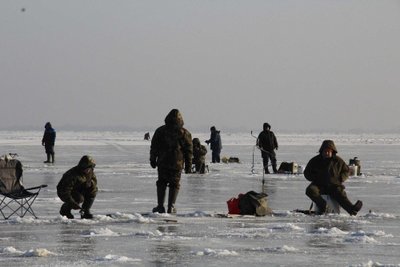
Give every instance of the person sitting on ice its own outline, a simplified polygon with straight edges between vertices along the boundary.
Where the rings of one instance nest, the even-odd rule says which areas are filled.
[[[324,140],[319,150],[319,154],[311,159],[308,163],[304,171],[304,175],[307,180],[311,181],[311,183],[306,190],[306,195],[317,205],[318,209],[317,215],[320,215],[325,213],[327,209],[327,201],[320,195],[328,195],[333,199],[337,201],[339,205],[351,215],[356,215],[361,210],[363,202],[359,200],[353,205],[347,197],[343,183],[348,179],[349,169],[345,162],[340,157],[336,155],[338,152],[334,143],[332,140]]]
[[[97,183],[97,179],[94,173],[94,169],[96,165],[92,157],[85,155],[80,160],[77,166],[74,167],[67,171],[62,177],[57,186],[57,196],[64,202],[60,210],[60,214],[67,217],[69,219],[73,219],[74,217],[71,212],[72,209],[76,210],[80,210],[82,220],[83,219],[92,219],[93,215],[91,214],[90,209],[92,206],[98,190]],[[83,202],[82,206],[79,205]]]

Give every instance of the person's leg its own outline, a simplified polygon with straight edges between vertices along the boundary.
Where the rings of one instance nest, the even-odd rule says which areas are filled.
[[[270,173],[268,168],[269,160],[268,156],[264,156],[266,157],[263,157],[263,165],[265,173],[265,174],[269,174]]]
[[[52,146],[45,145],[45,150],[47,158],[46,162],[45,160],[44,163],[51,163],[51,155],[53,152]]]
[[[216,163],[217,161],[217,152],[214,150],[212,150],[212,163]]]
[[[84,193],[84,198],[82,206],[81,217],[83,219],[93,219],[93,215],[91,214],[90,210],[94,202],[96,196],[94,195],[92,195],[87,192]]]
[[[201,161],[199,172],[200,174],[204,174],[205,172],[205,162],[203,161]]]
[[[43,162],[45,163],[50,163],[51,162],[50,159],[50,153],[46,153],[47,159],[47,160]]]
[[[74,219],[74,217],[71,212],[71,210],[75,207],[72,207],[70,203],[68,203],[67,199],[63,199],[65,198],[59,196],[62,201],[64,202],[60,210],[60,215],[65,216],[69,219]],[[80,193],[74,192],[71,196],[74,201],[79,204],[83,202],[84,198]]]
[[[157,189],[157,206],[151,211],[161,213],[165,213],[164,202],[165,202],[166,188],[167,186],[166,173],[163,171],[158,170],[158,179],[156,183]]]
[[[362,203],[359,199],[354,206],[348,198],[343,186],[335,186],[330,188],[330,195],[338,202],[340,206],[344,209],[351,215],[356,215],[358,211],[362,208]]]
[[[74,219],[74,217],[71,212],[72,208],[68,203],[63,203],[63,205],[61,207],[59,212],[61,216],[65,216],[69,219]]]
[[[306,194],[317,206],[319,211],[318,214],[320,215],[325,213],[327,204],[325,200],[321,197],[321,191],[319,187],[313,184],[310,184],[306,189]]]
[[[216,154],[216,162],[219,163],[220,163],[220,152],[219,150]]]
[[[175,205],[179,191],[180,186],[180,182],[181,172],[174,172],[176,173],[171,173],[171,179],[169,182],[169,191],[168,202],[167,213],[176,213],[176,210]]]
[[[276,155],[274,151],[270,152],[269,154],[271,161],[271,163],[273,170],[274,173],[277,173],[278,172],[277,168],[277,164]]]

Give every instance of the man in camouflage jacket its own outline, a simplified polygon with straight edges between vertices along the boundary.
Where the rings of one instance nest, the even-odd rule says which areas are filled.
[[[59,197],[64,203],[60,210],[60,214],[72,220],[74,217],[71,213],[71,209],[77,210],[81,210],[81,219],[92,219],[93,215],[89,212],[98,191],[97,183],[97,179],[94,173],[95,162],[90,156],[84,155],[77,165],[66,172],[62,177],[57,186],[57,193]],[[83,203],[81,208],[80,203]]]
[[[324,214],[327,207],[327,202],[320,196],[324,194],[328,195],[339,203],[339,205],[351,215],[356,215],[362,206],[362,202],[359,199],[354,206],[347,197],[343,183],[348,179],[349,168],[346,164],[337,154],[336,146],[332,140],[324,140],[320,148],[319,154],[311,159],[308,163],[304,171],[304,175],[307,180],[311,181],[311,183],[306,190],[306,195],[318,206],[319,214]]]
[[[166,117],[165,120],[165,124],[157,129],[154,134],[151,142],[150,155],[150,163],[152,168],[158,167],[157,193],[158,205],[153,210],[153,212],[165,213],[164,203],[166,191],[166,187],[169,186],[168,204],[167,213],[176,213],[175,204],[180,186],[181,173],[184,167],[186,173],[190,173],[191,171],[193,151],[191,133],[183,127],[184,123],[181,113],[176,109],[172,109]]]

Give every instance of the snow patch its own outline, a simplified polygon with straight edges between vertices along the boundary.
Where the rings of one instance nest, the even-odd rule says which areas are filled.
[[[112,262],[119,263],[128,263],[139,262],[143,261],[141,259],[131,258],[124,256],[122,256],[109,254],[103,257],[97,258],[96,257],[96,261],[101,262],[114,263]]]
[[[192,252],[192,254],[199,256],[236,256],[240,255],[235,251],[231,251],[226,249],[214,249],[206,248],[202,251]]]

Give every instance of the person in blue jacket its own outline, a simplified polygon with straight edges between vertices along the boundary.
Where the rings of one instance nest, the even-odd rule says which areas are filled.
[[[220,135],[220,131],[217,131],[215,126],[212,126],[210,129],[211,132],[210,139],[205,141],[207,144],[210,144],[210,148],[212,151],[212,163],[219,163],[220,161],[220,155],[222,148],[222,143]]]

